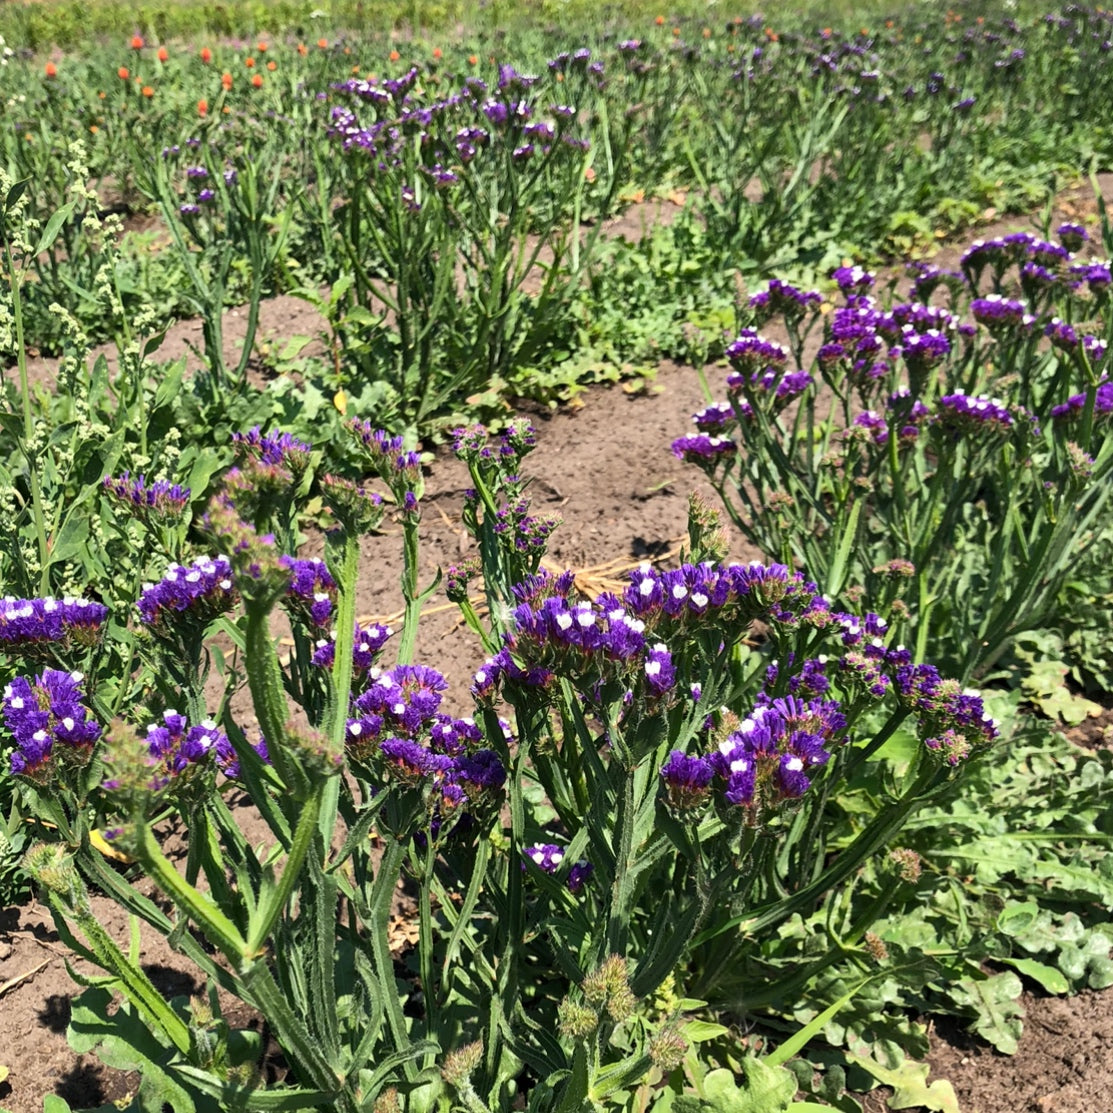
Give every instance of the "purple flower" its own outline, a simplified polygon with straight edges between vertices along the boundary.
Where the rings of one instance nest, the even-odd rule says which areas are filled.
[[[1037,320],[1029,311],[1025,302],[995,294],[991,294],[983,298],[974,298],[970,304],[971,312],[977,321],[992,331],[1002,329],[1028,328]]]
[[[141,620],[158,634],[171,634],[180,621],[206,626],[215,617],[232,609],[238,599],[232,576],[231,564],[227,557],[201,557],[188,566],[172,563],[160,583],[145,585],[137,605]]]
[[[737,452],[737,445],[731,438],[714,436],[706,433],[678,438],[672,442],[671,450],[678,459],[704,466],[717,464],[721,459]]]
[[[373,668],[380,652],[393,633],[392,627],[379,623],[372,623],[365,626],[357,624],[354,634],[353,668],[358,672],[365,672]],[[335,638],[317,641],[311,663],[319,667],[328,668],[332,666],[335,655]]]
[[[676,675],[670,652],[663,643],[657,643],[647,652],[644,667],[647,686],[654,695],[660,695],[672,688],[676,680]]]
[[[104,478],[104,490],[107,495],[133,509],[141,518],[168,521],[180,517],[189,502],[191,490],[164,480],[155,481],[149,487],[143,474],[133,479],[127,471],[121,476]]]
[[[296,480],[304,474],[310,462],[311,446],[288,433],[262,434],[260,426],[255,426],[246,433],[232,433],[232,441],[238,452],[247,458],[256,460],[265,465],[279,466],[287,469]]]
[[[990,430],[1005,432],[1014,425],[1014,417],[1003,403],[995,399],[973,396],[959,392],[954,394],[943,396],[939,400],[934,422],[939,427],[952,430],[957,433]]]
[[[665,788],[670,806],[681,812],[691,811],[702,806],[708,797],[710,784],[714,776],[714,769],[709,760],[703,757],[690,757],[678,750],[673,750],[668,760],[659,772]]]
[[[283,555],[279,559],[279,564],[290,572],[290,582],[286,595],[286,604],[289,610],[314,627],[326,627],[335,609],[337,593],[337,584],[329,572],[324,561],[318,558],[308,559],[299,559]]]
[[[554,875],[559,871],[565,856],[565,849],[555,844],[539,844],[523,849],[522,854],[540,870],[548,875]],[[569,871],[565,885],[570,892],[577,893],[582,890],[583,886],[593,870],[591,863],[582,860],[573,864]],[[523,870],[527,863],[523,862]]]
[[[10,756],[10,770],[13,775],[22,775],[46,782],[57,761],[63,766],[86,766],[101,732],[100,724],[89,718],[89,713],[83,702],[82,673],[46,669],[32,681],[18,676],[4,688],[2,714],[4,725],[15,739],[16,749]]]
[[[163,712],[162,723],[153,723],[148,726],[146,736],[149,752],[158,773],[151,787],[159,790],[172,780],[193,767],[200,768],[211,753],[215,759],[218,749],[231,746],[226,737],[210,719],[190,727],[186,717],[173,710]]]
[[[8,653],[31,654],[41,651],[64,652],[73,647],[89,648],[97,643],[109,610],[100,603],[69,597],[59,601],[52,598],[18,599],[8,597],[0,601],[0,648]]]
[[[834,270],[831,277],[836,283],[844,295],[855,294],[863,294],[873,286],[875,280],[874,276],[858,265],[851,266],[840,266]]]

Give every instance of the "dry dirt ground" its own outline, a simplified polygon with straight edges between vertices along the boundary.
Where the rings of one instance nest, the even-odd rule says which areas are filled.
[[[565,523],[554,535],[549,557],[555,565],[587,571],[598,585],[641,560],[673,554],[684,535],[688,492],[706,489],[698,473],[670,455],[670,441],[690,428],[690,414],[704,403],[694,370],[665,365],[651,391],[631,396],[618,388],[592,390],[577,411],[537,416],[538,448],[526,461],[527,473],[538,477],[532,489],[536,511],[561,514]],[[1004,1058],[947,1022],[932,1028],[931,1075],[952,1081],[963,1113],[1099,1113],[1113,1109],[1113,994],[1113,990],[1064,1000],[1031,997],[1019,1054]],[[0,1064],[10,1068],[8,1081],[0,1085],[0,1106],[14,1113],[39,1113],[44,1095],[59,1094],[77,1109],[125,1098],[137,1079],[71,1053],[64,1037],[75,985],[66,970],[65,951],[44,908],[35,904],[0,911]],[[467,556],[468,539],[459,519],[466,474],[462,466],[446,455],[432,464],[423,514],[423,575]],[[452,609],[433,609],[422,622],[417,656],[444,671],[456,692],[465,692],[480,651],[456,624]],[[400,537],[392,533],[366,541],[358,602],[360,615],[387,616],[399,610]],[[143,937],[145,966],[158,987],[172,995],[201,989],[182,961],[148,930]],[[315,332],[316,324],[306,304],[285,297],[265,306],[260,336],[274,338]],[[185,321],[171,329],[159,358],[175,358],[200,340],[200,325]],[[128,920],[115,906],[98,898],[97,917],[126,947]],[[231,354],[244,321],[234,310],[226,318],[225,335]],[[888,1109],[883,1089],[866,1098],[871,1113]],[[1085,212],[1084,191],[1066,201],[1068,214]],[[1027,226],[1018,218],[984,230],[983,235]],[[625,231],[633,234],[646,223],[645,213],[632,215]],[[35,369],[40,382],[51,382],[52,367],[41,361]],[[756,556],[739,539],[732,555],[741,560]],[[943,252],[942,261],[951,262],[958,252]],[[713,386],[723,376],[711,369]],[[659,208],[648,219],[661,219]]]

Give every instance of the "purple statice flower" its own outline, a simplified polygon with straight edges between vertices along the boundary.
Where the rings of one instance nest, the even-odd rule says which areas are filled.
[[[971,313],[978,322],[992,331],[1030,328],[1037,320],[1029,311],[1026,303],[1018,299],[1007,298],[998,294],[990,294],[985,297],[973,299],[970,304]]]
[[[736,372],[729,373],[726,382],[728,389],[732,392],[743,391],[747,386],[754,395],[773,395],[773,411],[779,411],[802,394],[815,383],[810,374],[802,370],[784,373],[774,367],[763,371],[754,372],[748,375]],[[742,412],[745,417],[751,416],[752,410],[747,401]]]
[[[1113,283],[1113,271],[1109,262],[1086,262],[1072,265],[1067,272],[1075,287],[1084,283],[1088,286],[1091,293],[1101,293],[1107,291]]]
[[[710,762],[724,787],[724,798],[729,805],[743,808],[752,820],[758,819],[762,812],[803,795],[811,785],[809,771],[827,763],[830,757],[828,745],[840,739],[846,726],[846,719],[836,701],[819,699],[805,700],[792,696],[770,698],[763,693],[749,717],[719,745],[718,751],[711,755]]]
[[[874,285],[875,277],[860,266],[854,265],[850,266],[840,266],[833,271],[831,277],[844,295],[859,295],[864,294]]]
[[[1071,253],[1065,246],[1038,239],[1032,239],[1026,245],[1026,253],[1028,261],[1040,267],[1054,271],[1062,264],[1070,260]]]
[[[1013,415],[1005,405],[998,400],[958,392],[940,397],[933,423],[938,427],[959,433],[986,430],[1006,432],[1015,424]]]
[[[896,689],[904,703],[919,715],[921,735],[928,749],[939,754],[948,763],[955,764],[973,748],[986,745],[998,736],[997,724],[985,710],[983,701],[977,692],[962,688],[957,681],[942,678],[936,668],[928,664],[906,664],[895,669],[894,678]],[[961,744],[955,736],[961,736]]]
[[[202,188],[197,195],[197,200],[199,204],[208,204],[215,201],[216,195],[214,190],[210,188]]]
[[[788,350],[778,343],[766,339],[752,329],[743,329],[737,338],[726,347],[725,354],[736,372],[744,374],[751,374],[773,367],[785,367],[789,358]]]
[[[663,643],[655,643],[646,654],[644,669],[647,687],[653,695],[660,695],[668,691],[674,686],[676,679],[676,673],[671,654]]]
[[[241,769],[239,758],[234,747],[224,732],[218,730],[213,748],[214,757],[217,768],[226,778],[233,779],[239,778]],[[251,746],[264,764],[271,765],[266,739],[261,735],[259,740]]]
[[[737,444],[729,437],[722,437],[701,433],[675,439],[671,446],[673,454],[679,459],[706,467],[715,467],[723,459],[737,452]]]
[[[673,750],[664,766],[660,769],[660,777],[666,793],[668,804],[677,812],[691,812],[701,807],[708,798],[710,784],[716,772],[708,758],[687,756],[681,750]]]
[[[1079,340],[1078,335],[1074,327],[1055,316],[1045,327],[1044,334],[1051,342],[1053,346],[1066,351],[1071,351],[1077,347]]]
[[[728,402],[716,402],[710,404],[693,415],[693,421],[698,429],[703,433],[712,434],[719,434],[733,425],[737,422],[737,414],[734,406]],[[748,403],[741,403],[748,409]]]
[[[779,315],[789,321],[799,321],[809,310],[817,311],[822,302],[822,296],[816,291],[805,291],[779,279],[774,278],[769,281],[768,288],[753,295],[749,300],[750,308],[756,311],[762,320],[767,320],[774,316]]]
[[[191,217],[199,215],[201,212],[200,206],[195,203],[190,202],[179,205],[179,214],[183,217]]]
[[[856,416],[852,424],[853,428],[865,430],[872,442],[879,446],[885,445],[889,437],[888,423],[885,417],[873,410],[866,410]]]
[[[153,788],[161,789],[172,779],[192,768],[200,768],[210,754],[215,755],[218,748],[230,746],[224,733],[209,719],[190,727],[186,717],[173,710],[163,712],[162,721],[150,724],[147,729],[146,739],[150,755],[158,772]]]
[[[290,582],[286,594],[286,605],[290,611],[312,626],[327,627],[335,609],[338,588],[324,561],[318,558],[299,559],[284,555],[279,558],[279,564],[290,573]]]
[[[378,622],[365,625],[357,624],[354,633],[353,667],[357,673],[363,673],[373,669],[378,656],[393,632],[390,626]],[[316,666],[330,669],[335,658],[335,636],[331,638],[319,640],[316,644],[311,663]]]
[[[98,643],[109,610],[100,603],[69,597],[59,600],[51,598],[19,599],[8,597],[0,601],[0,650],[14,654],[35,654],[41,652],[64,652],[74,647],[88,648]]]
[[[203,626],[234,607],[238,598],[232,575],[231,563],[226,556],[199,558],[187,567],[173,562],[158,584],[145,584],[137,604],[141,621],[157,633],[165,635],[173,633],[176,626],[182,622]]]
[[[482,794],[496,792],[501,789],[507,778],[506,770],[497,754],[489,749],[480,749],[471,754],[465,754],[456,758],[451,774],[452,780],[463,788],[468,800],[478,799]]]
[[[950,355],[951,345],[946,336],[938,330],[930,329],[925,332],[916,332],[911,325],[905,325],[899,343],[890,352],[891,356],[902,358],[913,375],[922,375],[939,366]]]
[[[565,857],[565,850],[558,845],[538,843],[524,849],[521,854],[545,874],[554,875],[558,873]],[[588,861],[577,861],[570,869],[565,883],[568,890],[573,893],[581,891],[587,879],[593,871],[593,867]],[[527,863],[523,862],[523,870]]]
[[[262,434],[260,426],[255,426],[246,433],[232,433],[232,443],[242,456],[267,465],[285,468],[293,476],[295,481],[299,480],[308,467],[312,450],[311,446],[288,433],[278,433]]]
[[[208,170],[203,166],[191,166],[186,168],[186,178],[194,180],[203,180],[208,178],[209,174]]]
[[[379,752],[391,774],[399,779],[403,784],[418,785],[431,778],[442,777],[453,766],[452,758],[434,753],[428,746],[410,738],[387,737],[379,743]]]
[[[145,476],[131,477],[129,471],[118,477],[106,477],[103,484],[105,492],[108,496],[130,508],[141,518],[165,521],[180,518],[191,497],[191,490],[165,480],[159,480],[147,485]]]
[[[1084,413],[1087,401],[1087,393],[1080,393],[1069,397],[1067,401],[1052,407],[1051,414],[1053,419],[1061,421],[1079,417]],[[1097,386],[1093,412],[1095,416],[1106,415],[1113,412],[1113,381],[1104,378]]]
[[[18,676],[5,687],[1,714],[5,726],[15,740],[16,748],[10,756],[10,770],[13,775],[23,775],[41,782],[48,781],[55,766],[86,766],[101,732],[100,724],[91,719],[83,701],[82,674],[47,668],[32,680]]]

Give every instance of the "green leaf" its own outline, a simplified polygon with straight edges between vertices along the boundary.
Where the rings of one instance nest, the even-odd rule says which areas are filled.
[[[729,1029],[722,1025],[700,1020],[692,1020],[683,1026],[681,1031],[683,1036],[691,1042],[696,1043],[717,1038],[729,1034]]]
[[[139,1098],[142,1108],[161,1109],[168,1106],[174,1113],[197,1113],[193,1098],[172,1076],[167,1069],[173,1050],[160,1042],[125,1001],[110,1015],[113,996],[106,988],[90,988],[73,1001],[67,1037],[70,1047],[79,1054],[94,1052],[105,1065],[120,1070],[141,1072]]]
[[[1024,1009],[1019,1000],[1024,988],[1019,978],[1012,972],[1003,972],[986,978],[968,977],[950,988],[951,995],[959,1005],[973,1010],[976,1015],[969,1029],[987,1040],[999,1051],[1005,1054],[1015,1054],[1023,1026]]]
[[[75,202],[70,201],[52,214],[43,230],[38,243],[32,254],[36,256],[47,250],[53,244],[63,225],[73,214]]]
[[[937,1080],[928,1085],[927,1080],[930,1069],[928,1064],[906,1060],[894,1069],[886,1068],[868,1056],[849,1052],[847,1057],[849,1061],[863,1068],[879,1082],[892,1088],[894,1092],[888,1101],[889,1108],[895,1110],[921,1108],[938,1113],[960,1113],[957,1097],[951,1083],[945,1080]]]
[[[1020,973],[1038,983],[1046,992],[1057,995],[1067,994],[1070,989],[1070,983],[1060,970],[1056,968],[1032,959],[1016,958],[1009,958],[1001,960],[1012,966]]]

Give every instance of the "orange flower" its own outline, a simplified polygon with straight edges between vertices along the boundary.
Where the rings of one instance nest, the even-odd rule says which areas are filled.
[[[663,26],[665,22],[665,17],[662,15],[657,15],[655,22],[657,26]]]
[[[137,50],[143,49],[144,41],[140,35],[134,34],[130,41],[130,45],[132,49]]]
[[[360,67],[358,65],[354,65],[351,70],[353,76],[358,76],[360,71]]]
[[[321,38],[317,41],[317,45],[319,49],[326,49],[328,46],[328,42],[325,38]]]
[[[261,53],[265,53],[268,48],[268,43],[261,41],[257,43],[257,50]]]
[[[272,71],[276,70],[276,63],[273,61],[268,61],[266,65],[267,70]]]
[[[53,78],[57,76],[57,66],[52,62],[47,62],[44,68],[45,76],[48,78]]]
[[[223,114],[231,114],[231,108],[227,105],[223,105],[222,110]]]
[[[478,63],[478,59],[477,55],[473,54],[468,56],[468,63],[473,66],[476,66]]]
[[[259,88],[264,84],[264,80],[261,74],[256,73],[251,80],[252,87]]]
[[[677,25],[672,28],[672,35],[675,37],[679,37],[680,33],[680,29]]]
[[[117,70],[117,75],[120,80],[126,81],[129,79],[130,75],[128,68],[122,66]]]
[[[91,134],[97,134],[99,130],[98,125],[90,125],[89,130]]]
[[[197,105],[197,109],[199,117],[205,117],[208,112],[208,103],[206,99],[203,98],[198,100]]]
[[[160,63],[166,63],[169,58],[168,50],[164,47],[160,47],[157,53],[157,57]]]
[[[400,58],[400,53],[396,50],[391,50],[389,56],[389,60],[392,62],[397,62]]]
[[[438,47],[433,49],[432,53],[432,57],[438,60],[442,58],[443,56],[442,50]]]
[[[706,27],[702,29],[702,34],[705,39],[709,39],[711,36],[711,29]]]
[[[225,72],[222,76],[222,86],[225,91],[231,91],[233,84],[233,78],[231,73]]]
[[[141,89],[141,93],[144,97],[149,98],[153,97],[154,93],[154,89],[148,85],[144,85]]]
[[[98,98],[104,100],[102,99],[106,99],[106,93],[103,91],[98,91]]]
[[[297,47],[297,51],[300,56],[306,56],[308,53],[308,49],[304,43],[299,43]]]
[[[245,58],[245,66],[252,69],[255,65],[255,58],[248,56],[250,57]]]
[[[199,55],[201,61],[205,64],[209,64],[212,60],[212,52],[210,48],[205,47],[200,50]]]

